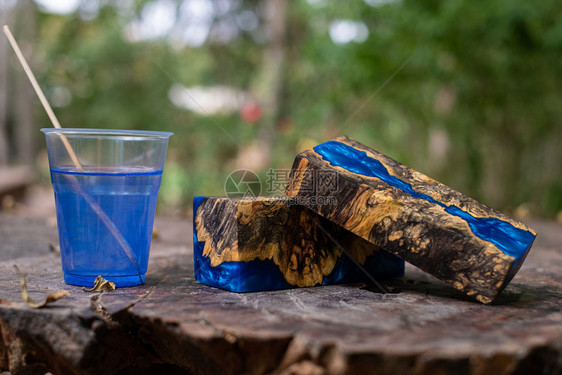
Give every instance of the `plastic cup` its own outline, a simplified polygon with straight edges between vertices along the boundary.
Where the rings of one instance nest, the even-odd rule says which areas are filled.
[[[144,283],[148,262],[158,191],[160,187],[168,140],[173,133],[165,132],[88,129],[66,129],[47,128],[40,131],[45,132],[52,184],[54,189],[62,264],[65,282],[72,285],[92,286],[97,276],[114,281],[117,286],[132,286]],[[78,163],[70,157],[73,152],[77,156]]]

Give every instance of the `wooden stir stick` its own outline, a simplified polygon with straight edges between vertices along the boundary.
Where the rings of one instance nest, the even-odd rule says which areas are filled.
[[[51,121],[55,128],[62,128],[58,120],[44,94],[19,47],[18,43],[14,38],[8,26],[4,24],[3,30],[14,51],[20,62],[32,85]],[[64,134],[60,134],[61,139],[72,161],[77,169],[83,172],[83,168],[67,138]]]

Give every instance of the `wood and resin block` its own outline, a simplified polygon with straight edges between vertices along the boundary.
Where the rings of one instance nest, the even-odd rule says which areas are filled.
[[[233,199],[224,197],[194,197],[194,259],[196,280],[208,285],[236,292],[247,292],[365,281],[363,274],[345,254],[342,247],[376,279],[386,279],[404,276],[404,263],[401,259],[381,250],[375,245],[330,222],[301,206],[291,205],[284,198]]]
[[[287,188],[286,194],[321,216],[444,281],[468,295],[484,303],[491,303],[519,270],[536,236],[536,232],[523,224],[504,215],[348,137],[339,137],[334,140],[323,143],[298,155],[294,163]]]

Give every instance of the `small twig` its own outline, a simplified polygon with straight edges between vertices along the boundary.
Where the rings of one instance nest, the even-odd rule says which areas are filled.
[[[18,273],[20,277],[20,282],[22,290],[22,297],[29,307],[37,309],[44,307],[48,304],[56,301],[62,298],[70,295],[70,293],[66,291],[59,291],[51,293],[47,296],[43,302],[39,303],[35,303],[29,296],[27,290],[27,283],[24,275],[17,265],[14,264],[14,267]]]

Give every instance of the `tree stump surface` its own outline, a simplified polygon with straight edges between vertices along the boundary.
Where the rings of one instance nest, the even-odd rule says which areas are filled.
[[[382,295],[361,284],[342,285],[239,294],[199,284],[194,280],[191,220],[159,217],[155,223],[160,235],[153,240],[150,263],[145,285],[100,293],[88,293],[77,287],[64,284],[59,255],[50,249],[49,243],[57,243],[57,229],[43,221],[0,212],[0,371],[9,371],[13,374],[139,374],[158,373],[181,374],[404,374],[562,374],[562,224],[537,221],[529,223],[540,233],[519,273],[492,305],[480,304],[444,283],[408,265],[405,278],[383,283],[394,293]],[[26,274],[29,294],[36,301],[57,290],[68,290],[71,295],[43,309],[33,310],[22,301],[19,278],[14,269],[14,263]]]

